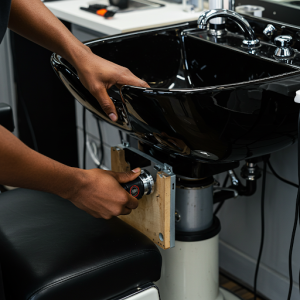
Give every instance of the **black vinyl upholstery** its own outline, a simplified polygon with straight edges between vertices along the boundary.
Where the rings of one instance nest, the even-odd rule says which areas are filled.
[[[116,217],[108,221],[94,218],[74,206],[68,201],[51,194],[29,190],[18,189],[0,194],[0,261],[2,270],[6,300],[58,300],[62,299],[83,300],[96,300],[109,299],[143,284],[159,280],[161,267],[161,256],[156,246],[145,236]]]
[[[13,132],[15,127],[14,124],[12,108],[8,105],[3,103],[0,103],[0,124],[8,130],[12,132]]]

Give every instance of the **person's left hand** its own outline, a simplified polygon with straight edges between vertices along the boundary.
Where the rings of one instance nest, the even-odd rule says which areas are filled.
[[[123,85],[130,85],[148,88],[149,86],[146,82],[140,79],[133,74],[126,68],[104,59],[92,53],[90,49],[86,49],[87,53],[78,58],[74,63],[74,67],[76,68],[79,78],[82,83],[98,101],[104,111],[112,121],[117,121],[117,114],[116,109],[112,101],[106,92],[112,85],[116,85],[119,89]]]

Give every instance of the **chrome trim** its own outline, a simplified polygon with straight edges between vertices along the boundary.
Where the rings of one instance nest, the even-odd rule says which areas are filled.
[[[277,30],[276,29],[272,24],[268,24],[264,30],[263,29],[263,33],[266,37],[271,38],[275,33],[276,35]]]
[[[234,11],[222,9],[216,9],[218,10],[213,10],[202,12],[199,17],[197,22],[199,30],[200,29],[201,29],[205,30],[207,27],[208,21],[214,18],[221,17],[223,17],[228,18],[236,23],[241,29],[244,33],[245,39],[243,42],[243,44],[250,47],[254,46],[257,47],[260,43],[255,34],[254,31],[246,19]]]
[[[150,173],[146,170],[141,170],[141,175],[139,176],[142,181],[144,185],[144,195],[149,195],[153,193],[154,189],[154,182],[153,178]]]
[[[257,47],[261,44],[260,43],[258,39],[254,40],[243,40],[243,46],[249,47],[250,48]]]
[[[208,32],[209,35],[217,37],[221,37],[227,34],[227,30],[225,29],[217,29],[219,30],[213,29],[209,29]]]
[[[234,171],[232,170],[228,170],[228,174],[230,177],[231,181],[234,186],[238,186],[239,185],[239,181]]]

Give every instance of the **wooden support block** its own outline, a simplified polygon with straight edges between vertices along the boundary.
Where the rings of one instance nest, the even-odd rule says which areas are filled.
[[[121,216],[118,217],[144,234],[159,246],[164,249],[170,248],[171,244],[171,233],[170,226],[171,222],[170,218],[171,200],[170,187],[171,189],[171,178],[169,174],[162,172],[158,172],[157,174],[154,192],[150,195],[144,196],[140,199],[138,208],[132,211],[131,215]],[[115,171],[122,172],[130,170],[130,165],[125,160],[125,151],[117,147],[112,147],[111,152],[111,162],[112,170]]]
[[[128,172],[132,169],[130,169],[130,164],[125,161],[125,151],[122,149],[118,147],[111,147],[111,170],[117,172]]]

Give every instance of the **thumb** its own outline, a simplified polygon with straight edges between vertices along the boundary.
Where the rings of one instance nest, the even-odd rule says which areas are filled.
[[[94,94],[100,105],[109,118],[114,122],[117,121],[118,117],[115,106],[109,96],[106,89],[104,87],[100,89]]]
[[[135,179],[140,175],[141,171],[141,169],[139,168],[135,168],[135,169],[129,172],[117,173],[117,178],[116,178],[119,183],[126,183],[131,181]]]

